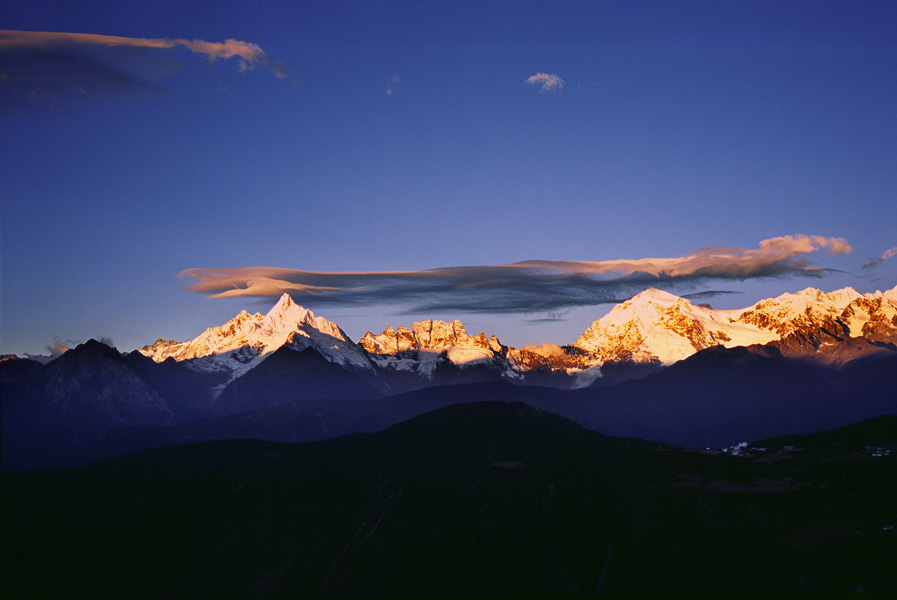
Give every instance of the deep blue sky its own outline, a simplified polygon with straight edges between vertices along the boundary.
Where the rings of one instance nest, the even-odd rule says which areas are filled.
[[[177,275],[187,269],[263,266],[312,271],[412,271],[458,266],[498,265],[527,260],[592,261],[680,257],[704,247],[758,248],[762,240],[802,234],[845,239],[854,251],[831,255],[820,249],[804,256],[811,266],[839,270],[819,279],[796,275],[683,284],[668,290],[681,294],[718,290],[740,292],[702,299],[724,309],[811,286],[830,291],[850,284],[864,293],[897,285],[897,256],[870,266],[897,242],[897,2],[444,2],[70,2],[33,1],[0,6],[0,29],[172,40],[243,41],[260,46],[269,61],[243,71],[240,57],[210,59],[179,44],[169,48],[59,44],[38,48],[0,48],[0,200],[2,204],[2,353],[44,353],[48,345],[105,336],[126,352],[162,337],[187,340],[243,309],[265,312],[274,300],[247,297],[212,299],[185,290],[191,282]],[[570,343],[611,305],[524,312],[416,312],[406,304],[332,306],[309,297],[296,300],[338,323],[354,338],[422,318],[462,319],[471,333],[484,330],[515,346],[533,342]],[[525,81],[538,72],[558,76],[564,86],[545,91]]]

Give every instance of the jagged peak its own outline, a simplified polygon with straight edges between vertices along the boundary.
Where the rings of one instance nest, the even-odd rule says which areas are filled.
[[[831,298],[841,296],[848,296],[857,297],[862,295],[853,288],[848,286],[831,292],[826,292],[820,289],[812,287],[808,287],[794,293],[786,292],[776,297],[775,299],[799,297],[805,297],[818,300],[824,297]]]
[[[259,313],[251,314],[245,310],[241,310],[232,321],[243,322],[254,320],[258,321],[264,317]]]
[[[827,307],[823,310],[834,308],[842,310],[859,298],[871,296],[869,294],[865,295],[848,286],[828,293],[817,288],[809,287],[794,293],[787,292],[776,297],[762,300],[748,309],[754,309],[778,305],[788,306],[801,305]],[[874,297],[877,294],[870,294]]]
[[[410,349],[489,348],[494,351],[501,351],[502,346],[494,335],[488,338],[485,333],[470,335],[460,320],[444,321],[437,319],[427,319],[411,323],[411,329],[403,325],[395,329],[389,325],[379,335],[368,331],[359,342],[369,353],[390,353]]]
[[[773,300],[786,302],[793,299],[809,299],[815,301],[820,301],[828,295],[818,288],[808,287],[795,293],[785,293],[778,296]]]

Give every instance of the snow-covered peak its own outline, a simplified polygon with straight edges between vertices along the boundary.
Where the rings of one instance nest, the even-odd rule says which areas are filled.
[[[836,322],[848,305],[863,296],[850,287],[829,293],[813,288],[807,288],[796,293],[785,293],[775,298],[763,300],[741,311],[737,318],[740,322],[753,324],[764,330],[773,331],[780,337],[816,328],[835,330],[841,328]]]
[[[626,302],[637,305],[649,303],[667,306],[684,299],[668,292],[654,288],[648,288],[630,299]]]
[[[849,328],[851,337],[863,337],[871,341],[888,343],[897,341],[897,286],[884,292],[878,291],[869,294],[857,295],[843,310],[840,315],[840,319]]]
[[[263,328],[276,336],[283,332],[290,333],[295,330],[300,329],[309,333],[313,330],[346,343],[347,337],[337,325],[325,318],[316,316],[312,311],[296,304],[288,294],[284,294],[261,321]]]
[[[828,293],[815,288],[810,287],[795,293],[786,293],[766,302],[774,301],[780,304],[804,308],[809,306],[831,308],[842,310],[852,301],[861,296],[861,294],[851,287],[847,287]]]
[[[729,313],[695,305],[686,299],[652,288],[616,306],[606,315],[591,325],[576,342],[575,346],[595,356],[602,362],[627,360],[668,364],[683,359],[701,349],[718,344],[730,346],[766,343],[775,337],[764,333],[754,326],[745,326],[733,323]]]
[[[221,326],[209,328],[195,339],[184,342],[158,340],[154,345],[141,348],[140,352],[159,362],[171,357],[178,361],[193,360],[194,366],[208,370],[222,370],[230,372],[236,377],[258,364],[264,357],[285,345],[297,350],[302,350],[312,347],[331,362],[370,369],[371,365],[336,324],[295,303],[288,294],[284,294],[265,316],[258,313],[251,315],[244,310],[231,320]]]
[[[862,294],[848,287],[828,293],[811,288],[761,301],[745,309],[733,310],[717,310],[695,305],[687,300],[657,289],[649,289],[618,305],[586,330],[575,345],[595,356],[602,362],[624,360],[669,364],[686,357],[701,349],[716,345],[729,347],[768,343],[793,334],[807,338],[863,336],[873,341],[891,341],[897,339],[897,300],[897,287],[884,293]]]
[[[282,295],[269,312],[274,311],[281,309],[289,309],[290,307],[297,306],[293,301],[291,297],[288,293],[283,293]]]

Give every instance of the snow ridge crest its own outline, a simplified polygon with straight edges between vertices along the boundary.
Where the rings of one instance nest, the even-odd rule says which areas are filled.
[[[716,310],[660,290],[649,289],[614,307],[607,315],[592,323],[576,342],[575,346],[589,353],[602,363],[623,360],[669,364],[685,358],[702,349],[718,345],[729,347],[767,344],[793,335],[814,344],[823,338],[844,339],[851,337],[864,337],[873,342],[897,342],[897,287],[882,293],[861,294],[849,287],[828,293],[812,288],[763,300],[750,307],[738,310]]]

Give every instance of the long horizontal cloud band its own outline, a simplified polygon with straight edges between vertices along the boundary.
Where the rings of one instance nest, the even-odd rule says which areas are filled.
[[[256,44],[230,39],[220,43],[201,40],[195,40],[160,38],[135,38],[94,34],[55,32],[38,32],[7,30],[0,30],[0,48],[42,48],[62,44],[77,44],[89,46],[122,46],[152,48],[172,48],[179,45],[187,48],[196,53],[204,54],[212,58],[221,58],[225,59],[238,56],[251,63],[267,63],[267,58],[261,48]]]
[[[811,267],[810,254],[819,250],[834,254],[851,252],[852,248],[844,239],[796,235],[763,240],[757,249],[704,248],[681,257],[591,262],[534,260],[505,265],[452,267],[418,271],[376,272],[317,272],[269,267],[246,267],[230,269],[188,269],[180,275],[193,280],[187,290],[221,298],[247,296],[274,299],[287,292],[298,301],[314,306],[373,304],[411,305],[406,311],[447,310],[478,312],[539,312],[620,301],[650,285],[683,286],[709,280],[742,280],[754,278],[791,275],[822,276],[826,270]]]
[[[262,49],[255,43],[231,39],[219,43],[198,39],[168,38],[137,38],[85,33],[16,31],[0,29],[0,56],[4,71],[4,86],[0,86],[0,94],[11,89],[25,88],[32,102],[43,93],[49,95],[77,90],[82,94],[88,91],[98,91],[104,84],[117,87],[148,87],[148,83],[169,72],[159,70],[159,65],[143,53],[124,53],[122,49],[169,51],[177,47],[183,47],[212,61],[236,58],[239,72],[250,70],[257,66],[270,70],[278,78],[290,77],[282,63],[272,63]],[[78,48],[100,49],[90,55],[72,51]],[[112,64],[106,64],[112,56],[122,59]],[[171,65],[177,59],[168,56]]]

